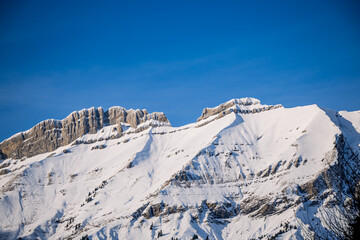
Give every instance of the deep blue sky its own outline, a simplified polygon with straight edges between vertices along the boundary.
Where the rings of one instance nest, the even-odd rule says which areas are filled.
[[[315,104],[337,110],[360,110],[360,4],[356,1],[291,1],[143,1],[0,1],[0,141],[20,131],[26,130],[42,120],[50,118],[62,119],[72,111],[93,106],[106,108],[117,105],[129,108],[145,108],[151,111],[164,111],[174,127],[195,121],[204,107],[213,107],[232,98],[248,96],[259,98],[263,103],[270,104],[280,103],[287,107]]]

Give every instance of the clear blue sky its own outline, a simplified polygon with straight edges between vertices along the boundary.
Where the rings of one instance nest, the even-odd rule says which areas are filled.
[[[20,131],[26,130],[42,120],[50,118],[62,119],[72,111],[93,106],[106,108],[117,105],[127,108],[145,108],[151,111],[163,111],[175,127],[195,121],[204,107],[212,107],[233,98],[248,96],[259,98],[263,103],[270,104],[280,103],[287,107],[315,104],[336,110],[360,110],[360,1],[143,1],[4,1],[0,3],[0,141]]]

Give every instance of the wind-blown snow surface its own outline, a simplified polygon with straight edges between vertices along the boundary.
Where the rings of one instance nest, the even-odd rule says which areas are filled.
[[[10,163],[10,172],[0,177],[1,190],[0,209],[0,237],[11,239],[18,238],[33,239],[37,237],[44,239],[77,238],[87,235],[92,239],[153,239],[161,229],[165,240],[174,237],[189,239],[195,234],[204,240],[208,235],[210,239],[247,239],[276,235],[280,239],[301,239],[301,231],[296,214],[303,200],[299,187],[313,180],[336,159],[334,152],[336,137],[340,134],[344,135],[353,151],[359,152],[360,112],[335,112],[313,105],[288,109],[280,108],[258,113],[244,114],[231,113],[220,118],[213,116],[199,122],[176,128],[169,126],[150,127],[142,132],[127,134],[118,139],[100,141],[92,144],[69,145],[52,152],[21,160],[6,159],[3,163]],[[112,133],[109,125],[104,131],[83,136],[83,139],[99,138]],[[286,223],[296,226],[279,235],[280,225]],[[104,149],[92,149],[101,144]]]

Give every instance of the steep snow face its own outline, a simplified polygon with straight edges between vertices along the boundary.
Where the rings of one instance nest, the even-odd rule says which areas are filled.
[[[196,234],[202,239],[245,239],[276,236],[282,239],[301,238],[298,213],[306,198],[314,197],[304,187],[337,161],[336,143],[338,135],[343,134],[353,151],[359,151],[359,137],[360,121],[359,112],[335,112],[312,105],[288,109],[282,107],[267,109],[272,111],[233,111],[223,115],[215,114],[202,119],[195,123],[176,128],[164,123],[153,120],[133,128],[129,125],[122,124],[123,134],[120,138],[111,138],[114,126],[107,126],[94,134],[87,134],[77,139],[76,144],[64,146],[51,152],[20,160],[8,159],[1,163],[2,170],[7,170],[0,177],[1,190],[0,215],[0,237],[12,239],[17,238],[33,239],[37,237],[53,239],[66,238],[80,238],[87,235],[94,239],[112,238],[117,239],[155,239],[161,229],[166,240],[174,236],[186,240]],[[232,107],[270,107],[255,99],[248,98],[228,101]],[[292,227],[279,233],[285,223]]]
[[[360,111],[349,112],[345,111],[339,111],[341,112],[334,114],[337,116],[338,120],[338,126],[339,126],[346,137],[353,151],[359,154],[360,144]]]

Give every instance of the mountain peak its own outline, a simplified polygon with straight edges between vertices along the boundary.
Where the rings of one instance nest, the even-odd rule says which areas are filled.
[[[225,103],[231,103],[247,106],[251,105],[260,104],[261,102],[260,100],[255,98],[249,97],[246,97],[242,98],[235,98],[228,101]]]
[[[328,222],[322,216],[353,202],[354,198],[346,192],[356,192],[358,183],[351,172],[360,172],[359,146],[360,140],[360,115],[356,112],[337,112],[321,108],[315,105],[285,109],[278,105],[263,105],[255,98],[242,98],[231,100],[213,108],[205,108],[203,116],[205,120],[179,127],[171,127],[163,113],[149,113],[145,110],[128,110],[121,107],[113,107],[109,109],[93,108],[76,111],[63,120],[46,120],[12,138],[0,143],[0,239],[94,239],[98,237],[122,239],[160,239],[167,238],[196,239],[302,239],[313,232],[329,233],[330,239],[337,239],[324,227]]]
[[[262,105],[260,100],[250,97],[246,97],[242,98],[236,98],[232,99],[213,108],[205,108],[202,113],[202,115],[198,118],[197,122],[205,119],[211,116],[218,115],[220,115],[217,117],[221,117],[228,114],[232,112],[238,113],[242,113],[246,114],[251,113],[255,113],[282,107],[282,105],[281,104],[273,105]]]

